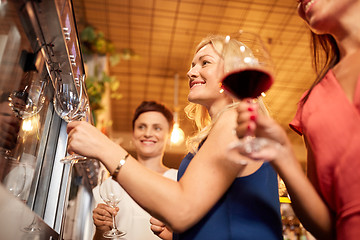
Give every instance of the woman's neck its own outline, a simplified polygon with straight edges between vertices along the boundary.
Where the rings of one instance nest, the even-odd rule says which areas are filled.
[[[340,53],[340,60],[347,57],[348,56],[352,55],[360,50],[360,28],[359,30],[356,34],[350,33],[349,34],[349,35],[345,37],[340,40],[336,39],[337,43],[339,47]]]
[[[349,55],[351,55],[360,49],[360,24],[359,26],[360,18],[359,14],[360,10],[360,1],[358,1],[348,8],[346,12],[340,16],[335,28],[334,26],[334,31],[333,35],[338,45],[340,52],[340,57],[341,59]]]
[[[137,160],[144,166],[151,170],[159,173],[162,174],[169,169],[162,163],[163,157],[163,155],[152,157],[147,157],[138,155],[138,156]]]
[[[232,103],[232,99],[228,97],[224,97],[224,98],[219,99],[211,104],[209,107],[207,107],[209,114],[212,119],[228,105]],[[223,94],[225,94],[224,92]]]

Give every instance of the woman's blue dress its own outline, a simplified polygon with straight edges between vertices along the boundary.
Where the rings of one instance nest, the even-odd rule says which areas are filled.
[[[174,233],[174,240],[210,240],[214,239],[219,240],[227,239],[238,240],[282,240],[282,227],[278,189],[277,174],[269,163],[264,163],[256,172],[248,176],[236,178],[228,190],[209,212],[204,216],[202,220],[186,231],[179,234]],[[194,155],[189,153],[183,160],[179,168],[178,175],[178,180],[181,178]]]

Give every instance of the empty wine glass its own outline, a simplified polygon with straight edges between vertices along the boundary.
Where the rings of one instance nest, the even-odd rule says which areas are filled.
[[[123,191],[118,183],[111,178],[107,170],[102,170],[100,173],[100,179],[99,192],[100,196],[106,204],[113,208],[115,208],[121,200],[123,195]],[[112,214],[113,225],[111,230],[104,232],[103,237],[108,238],[112,238],[124,236],[126,232],[118,230],[116,226],[115,216],[113,215]]]
[[[11,92],[7,99],[8,106],[1,106],[0,115],[4,116],[3,117],[2,128],[3,134],[12,134],[11,138],[7,137],[6,139],[11,139],[12,146],[17,144],[19,139],[18,132],[22,118],[23,119],[27,119],[32,117],[40,112],[45,102],[45,91],[48,81],[48,77],[42,76],[39,78],[35,78],[37,74],[32,75],[32,74],[27,72],[24,77],[24,81],[27,82],[22,90],[14,91]],[[5,159],[16,161],[17,159],[12,151],[15,147],[3,146],[6,144],[1,144],[0,150],[0,154],[3,155]],[[17,131],[16,133],[14,132],[15,128]],[[4,119],[6,116],[7,120]],[[10,110],[4,109],[6,108]]]
[[[28,167],[26,163],[24,163],[16,161],[8,161],[7,164],[6,169],[7,173],[5,178],[4,179],[3,183],[4,185],[9,191],[11,193],[16,197],[22,201],[24,201],[21,197],[24,192],[26,192],[26,181],[28,181],[27,168]],[[40,229],[37,225],[37,219],[35,215],[31,223],[27,226],[21,229],[22,231],[27,232],[36,232],[40,231]]]
[[[78,89],[73,82],[64,81],[59,77],[55,79],[55,89],[53,102],[55,111],[61,118],[67,122],[69,122],[78,117],[78,112],[80,105],[81,92]]]
[[[14,91],[10,94],[9,99],[9,105],[12,109],[15,115],[20,118],[23,119],[29,118],[40,112],[44,104],[45,100],[45,89],[47,85],[48,80],[45,76],[43,79],[33,79],[30,84],[26,85],[21,91]]]
[[[16,197],[19,198],[24,189],[26,181],[26,168],[25,164],[15,161],[8,161],[7,166],[8,173],[4,179],[3,183],[5,187],[9,190],[10,193]]]
[[[225,75],[222,81],[222,87],[226,92],[235,97],[242,100],[247,99],[251,102],[256,102],[261,96],[265,92],[270,88],[273,83],[273,64],[269,54],[264,44],[259,35],[253,33],[240,30],[237,33],[226,36],[222,51],[222,55],[224,59],[224,63]],[[254,136],[254,131],[248,131],[247,135],[238,141],[233,143],[229,147],[230,151],[235,149],[246,154],[259,151],[269,144],[270,144],[271,140]]]
[[[90,103],[86,88],[85,81],[81,80],[77,83],[77,84],[81,85],[80,89],[82,93],[81,93],[79,109],[78,108],[77,118],[78,120],[82,120],[87,117],[87,115],[91,113],[90,110]]]
[[[80,98],[79,106],[77,111],[72,117],[70,121],[80,121],[84,119],[89,112],[90,108],[90,106],[89,101],[84,82],[82,81],[79,83],[82,84],[81,90],[82,92]],[[73,153],[73,154],[67,156],[61,159],[62,164],[63,163],[73,163],[71,164],[78,163],[79,161],[83,161],[87,159],[87,157],[77,154]]]
[[[76,86],[74,82],[68,82],[62,81],[61,77],[57,77],[55,83],[55,92],[53,101],[55,110],[60,117],[67,122],[75,121],[76,120],[81,120],[85,116],[86,112],[86,107],[88,103],[87,99],[83,97],[83,92],[86,91],[83,87],[83,84],[77,84]],[[76,154],[72,154],[65,157],[60,160],[63,163],[69,163],[73,164],[86,159],[86,157]]]
[[[37,216],[35,216],[37,215],[33,216],[31,223],[27,226],[21,229],[23,232],[30,233],[35,233],[41,231],[41,229],[38,225]]]

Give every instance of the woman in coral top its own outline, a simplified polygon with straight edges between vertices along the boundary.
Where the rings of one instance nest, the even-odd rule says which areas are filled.
[[[295,117],[290,126],[304,138],[308,152],[308,180],[304,175],[292,152],[290,144],[284,131],[273,120],[260,115],[255,119],[257,135],[265,136],[279,142],[283,147],[274,148],[269,151],[250,154],[254,158],[273,160],[272,164],[285,182],[291,197],[294,209],[305,227],[318,239],[359,239],[360,231],[360,83],[360,0],[300,0],[298,6],[298,12],[312,31],[314,61],[318,75],[312,87],[304,94],[301,100]],[[247,127],[255,126],[249,116],[257,114],[249,108],[248,103],[242,102],[238,109],[238,118],[237,135],[242,137]],[[320,54],[326,58],[319,58]]]

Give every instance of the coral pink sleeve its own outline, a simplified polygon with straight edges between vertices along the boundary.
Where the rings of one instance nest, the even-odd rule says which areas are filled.
[[[290,123],[289,126],[297,133],[301,136],[303,135],[303,129],[301,121],[302,115],[302,106],[301,102],[303,98],[307,93],[307,91],[306,91],[301,98],[301,100],[298,104],[298,108],[294,118],[293,119]]]

